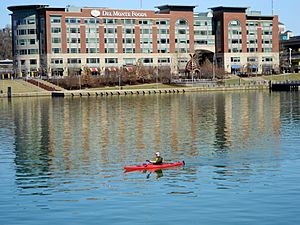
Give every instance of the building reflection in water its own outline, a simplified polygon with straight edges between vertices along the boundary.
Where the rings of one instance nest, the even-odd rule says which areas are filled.
[[[37,98],[12,99],[10,103],[2,101],[2,111],[11,111],[11,117],[6,118],[14,124],[14,131],[10,134],[14,135],[16,156],[15,160],[17,181],[20,186],[27,187],[25,176],[33,176],[41,174],[47,174],[47,176],[61,176],[73,174],[77,176],[88,173],[96,173],[103,168],[122,167],[125,163],[140,162],[152,156],[155,151],[162,151],[165,159],[178,160],[184,158],[207,155],[213,152],[235,151],[239,149],[250,149],[259,144],[263,146],[265,137],[275,142],[280,139],[282,108],[282,95],[270,94],[266,92],[239,92],[235,93],[206,93],[178,95],[127,96],[100,98]],[[291,117],[296,118],[298,110],[291,113]]]

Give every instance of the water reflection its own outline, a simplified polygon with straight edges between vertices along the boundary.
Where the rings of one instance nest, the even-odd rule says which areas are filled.
[[[294,104],[286,107],[285,103],[286,95],[271,94],[266,92],[209,93],[178,95],[169,95],[93,98],[68,98],[64,99],[32,98],[13,99],[9,102],[1,98],[1,112],[14,128],[10,135],[14,137],[15,153],[16,183],[19,188],[30,189],[43,189],[44,194],[58,185],[67,185],[76,183],[76,179],[92,180],[95,175],[98,179],[113,178],[123,165],[135,162],[141,162],[153,155],[155,151],[163,152],[164,158],[172,161],[200,157],[207,159],[206,163],[211,163],[211,154],[223,159],[229,164],[238,158],[242,163],[249,163],[244,158],[244,151],[251,149],[254,153],[258,149],[270,144],[276,146],[280,140],[283,115],[288,115],[283,122],[296,121],[299,125],[299,96],[295,97]],[[235,182],[239,182],[252,174],[251,166],[239,170],[216,166],[214,179]],[[274,147],[271,153],[276,156],[280,154],[278,148]],[[160,175],[156,172],[157,177],[163,177],[162,170]],[[91,189],[97,185],[91,185]]]

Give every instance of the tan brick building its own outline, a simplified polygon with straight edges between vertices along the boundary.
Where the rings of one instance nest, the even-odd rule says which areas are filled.
[[[236,72],[250,61],[253,69],[255,62],[257,70],[261,72],[266,68],[262,60],[267,60],[268,69],[275,68],[279,56],[278,51],[278,38],[276,34],[278,30],[278,17],[253,16],[246,13],[246,8],[228,8],[224,7],[212,8],[212,12],[194,13],[195,6],[165,5],[157,7],[159,11],[149,10],[123,10],[104,8],[82,8],[69,6],[65,8],[54,8],[47,5],[28,5],[26,6],[12,6],[8,8],[12,13],[13,49],[15,73],[21,76],[28,76],[41,73],[48,76],[80,74],[84,67],[99,74],[107,68],[111,69],[118,68],[128,65],[134,65],[139,62],[146,66],[169,66],[174,74],[183,70],[187,62],[190,58],[189,54],[201,50],[206,50],[213,54],[217,48],[215,58],[219,65],[224,67],[229,72]],[[248,27],[255,30],[256,45],[252,47],[252,38],[248,38]],[[268,23],[269,34],[263,35],[264,27]],[[237,38],[233,35],[229,36],[232,32],[237,33]]]

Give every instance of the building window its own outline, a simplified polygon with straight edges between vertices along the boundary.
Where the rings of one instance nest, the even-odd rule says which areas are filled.
[[[134,58],[124,58],[123,61],[123,65],[135,65],[136,63],[136,59]]]
[[[152,34],[152,29],[141,29],[140,32],[142,34]]]
[[[231,57],[231,62],[240,62],[240,57]]]
[[[272,48],[263,48],[262,51],[265,52],[272,52]]]
[[[28,49],[28,54],[31,55],[38,54],[39,53],[38,49]]]
[[[99,64],[100,63],[100,59],[98,58],[87,58],[86,61],[87,64]]]
[[[169,20],[157,20],[156,23],[158,25],[169,25],[170,21],[169,23]]]
[[[75,24],[80,24],[81,23],[81,19],[77,18],[66,18],[65,21],[66,23]]]
[[[35,59],[30,59],[30,65],[36,65],[37,64],[37,60]]]
[[[80,43],[80,38],[68,38],[67,41],[67,43]]]
[[[141,44],[152,44],[152,38],[141,38],[140,41]]]
[[[96,18],[91,18],[89,19],[85,19],[84,22],[85,20],[85,24],[99,24],[100,22],[100,20]]]
[[[35,18],[30,18],[28,19],[27,20],[27,24],[29,24],[30,25],[35,24]]]
[[[80,53],[80,48],[67,48],[67,53]]]
[[[27,31],[29,35],[36,34],[36,29],[28,29]]]
[[[176,25],[188,25],[188,22],[184,19],[180,19],[176,21]]]
[[[247,48],[247,52],[257,52],[258,50],[258,48]]]
[[[142,58],[141,61],[143,64],[152,64],[153,62],[153,58]]]
[[[36,44],[36,40],[34,39],[29,39],[29,44],[31,45],[35,45]]]
[[[53,44],[57,43],[61,43],[61,38],[52,38],[52,43],[55,43]]]
[[[51,23],[54,23],[52,24],[57,23],[61,23],[61,17],[53,17],[55,16],[51,17],[50,21],[51,19]]]
[[[171,62],[170,58],[158,58],[158,63],[162,63],[162,64],[166,63],[170,63]]]
[[[17,43],[17,45],[22,46],[23,46],[27,45],[27,39],[20,39],[16,41]]]
[[[135,53],[135,48],[123,48],[123,53]]]
[[[117,49],[113,48],[105,48],[105,53],[117,53]]]
[[[105,58],[105,63],[108,64],[117,64],[118,62],[118,58]]]
[[[248,57],[247,60],[247,62],[254,63],[254,62],[258,62],[258,58],[256,57]]]
[[[157,32],[159,34],[169,34],[169,29],[158,29]]]
[[[86,53],[99,53],[99,48],[86,48]]]
[[[107,34],[113,34],[117,33],[117,28],[104,28],[104,32]]]
[[[81,59],[79,58],[68,58],[67,60],[68,64],[81,64]]]
[[[123,34],[135,34],[135,29],[129,28],[123,28]]]
[[[141,50],[141,53],[153,53],[153,49],[151,48],[147,48],[143,47]]]
[[[99,43],[99,38],[86,38],[86,43]]]
[[[177,34],[181,35],[182,34],[187,34],[187,30],[185,29],[178,29],[177,32]]]
[[[135,19],[123,19],[121,20],[122,24],[133,25],[135,24]]]
[[[52,58],[51,60],[51,64],[63,64],[63,59],[61,58]]]
[[[153,24],[153,20],[139,20],[139,24],[144,25],[148,25],[146,24],[152,25]]]
[[[135,43],[135,39],[133,38],[123,38],[123,43],[126,44],[134,44]]]
[[[61,33],[61,28],[57,27],[52,27],[51,29],[51,33]]]
[[[17,35],[26,35],[27,34],[27,30],[25,29],[19,29],[21,30],[17,30]]]
[[[273,61],[272,57],[262,57],[262,62],[272,62]]]
[[[80,33],[80,28],[67,28],[67,33]],[[60,28],[59,27],[59,29],[60,29]]]
[[[61,48],[52,48],[52,53],[56,54],[61,53]]]
[[[117,43],[117,38],[105,38],[104,42],[105,40],[105,43]]]
[[[99,29],[97,28],[86,28],[86,33],[94,33],[92,34],[96,33],[99,33]]]
[[[106,24],[117,24],[118,22],[118,20],[116,19],[103,19],[103,23]]]
[[[19,55],[27,55],[27,49],[22,49],[20,50],[19,51]]]

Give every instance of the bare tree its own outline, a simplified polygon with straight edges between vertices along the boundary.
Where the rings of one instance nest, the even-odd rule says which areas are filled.
[[[6,27],[0,30],[0,59],[12,59],[12,37],[11,28],[8,24]]]

